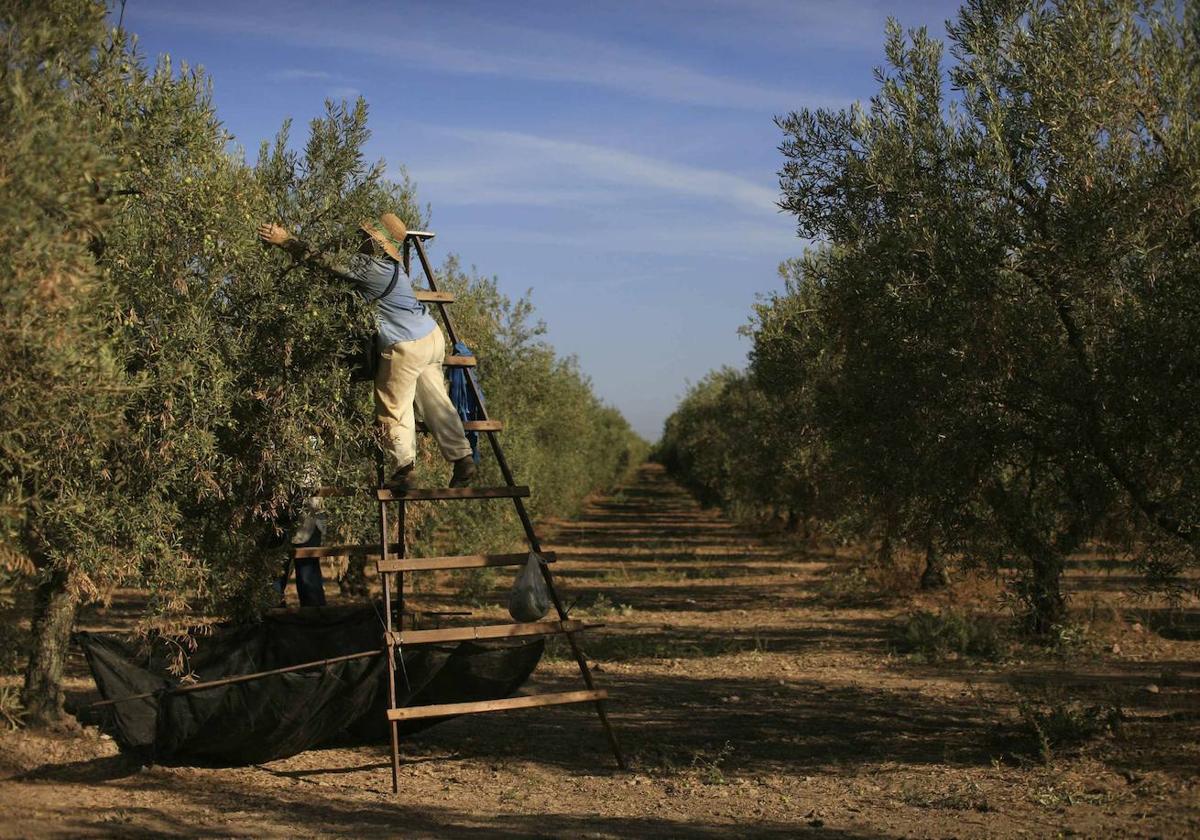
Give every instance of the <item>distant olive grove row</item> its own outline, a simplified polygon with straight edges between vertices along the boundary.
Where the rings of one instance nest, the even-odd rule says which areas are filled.
[[[926,585],[945,580],[944,560],[1018,569],[1013,586],[1029,631],[1048,634],[1066,615],[1061,579],[1069,555],[1095,540],[1128,552],[1149,581],[1193,589],[1200,528],[1200,20],[1200,4],[1098,0],[971,1],[949,25],[949,63],[941,42],[891,24],[877,92],[868,103],[845,110],[804,110],[782,118],[781,204],[813,246],[780,268],[786,289],[756,306],[746,333],[754,340],[748,370],[716,370],[692,388],[667,422],[657,456],[703,499],[741,513],[878,541],[881,557],[900,544],[927,557]]]
[[[347,364],[371,329],[371,313],[325,275],[264,250],[254,235],[259,221],[278,221],[325,250],[351,250],[359,221],[392,210],[416,228],[427,221],[411,184],[389,182],[361,152],[368,135],[366,106],[328,104],[297,150],[287,126],[248,164],[220,123],[202,73],[163,61],[150,68],[122,31],[107,29],[104,3],[51,0],[0,3],[0,358],[0,590],[3,596],[5,661],[10,667],[28,651],[24,703],[27,722],[51,721],[62,714],[62,673],[78,606],[107,598],[116,586],[142,586],[150,593],[143,628],[174,632],[203,616],[252,618],[273,601],[269,583],[281,568],[278,538],[313,484],[364,484],[375,479],[370,386],[351,382]],[[615,481],[643,457],[645,446],[618,412],[600,402],[574,362],[555,355],[528,299],[508,300],[493,281],[464,271],[450,258],[441,270],[447,289],[455,291],[458,331],[480,359],[480,376],[492,415],[505,421],[506,451],[521,482],[532,484],[534,515],[568,514],[587,492]],[[509,506],[479,504],[412,518],[417,551],[508,546],[522,534]],[[334,505],[332,515],[339,541],[363,541],[375,535],[366,502]],[[445,483],[444,466],[426,458],[417,467],[428,482]],[[33,608],[31,636],[14,619]],[[485,452],[483,481],[497,471]]]

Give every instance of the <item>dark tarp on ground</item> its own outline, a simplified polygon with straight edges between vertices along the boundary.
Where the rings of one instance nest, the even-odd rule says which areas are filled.
[[[107,726],[124,750],[138,752],[151,761],[181,763],[191,761],[235,765],[258,763],[286,757],[324,743],[347,730],[360,738],[386,739],[386,666],[382,655],[186,693],[166,693],[177,681],[167,675],[161,656],[141,657],[113,635],[80,633],[78,637],[103,699],[114,699],[149,691],[157,692],[153,697],[122,702],[108,707]],[[260,624],[217,628],[210,636],[201,637],[189,663],[199,682],[258,672],[375,649],[381,642],[382,627],[376,610],[369,608],[321,608],[269,614]],[[484,646],[469,642],[447,648],[414,648],[401,651],[397,679],[398,703],[466,702],[508,696],[525,681],[539,660],[545,643],[539,639],[524,644]]]
[[[511,695],[523,684],[536,667],[543,653],[545,641],[542,637],[531,641],[511,640],[484,644],[466,641],[446,646],[425,646],[401,651],[402,657],[397,660],[397,702],[398,706],[439,704],[503,698]],[[389,738],[386,718],[387,698],[385,676],[383,686],[372,709],[358,719],[350,729],[351,734],[364,740],[379,741]],[[397,725],[401,734],[410,734],[447,719],[443,717],[402,721]]]

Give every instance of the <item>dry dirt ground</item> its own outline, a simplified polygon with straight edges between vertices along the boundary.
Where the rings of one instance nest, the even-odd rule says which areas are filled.
[[[559,583],[578,615],[606,622],[586,643],[632,769],[618,773],[590,706],[570,706],[458,718],[404,742],[400,794],[392,795],[386,746],[322,749],[256,767],[139,767],[93,728],[60,737],[11,732],[0,736],[0,836],[411,837],[819,837],[1199,836],[1200,832],[1200,612],[1194,603],[1170,609],[1136,600],[1132,580],[1102,557],[1078,559],[1069,580],[1083,630],[1057,654],[1018,649],[1000,664],[958,660],[925,665],[897,649],[898,629],[915,605],[935,609],[947,598],[988,598],[987,585],[962,583],[952,595],[876,601],[851,573],[853,549],[807,546],[756,533],[700,508],[651,465],[630,486],[590,504],[576,521],[549,524]],[[1105,719],[1118,730],[1069,748],[1052,743],[1049,764],[1039,757],[1037,739],[1018,711],[1020,696],[1039,698],[1085,723]],[[540,666],[529,690],[578,688],[578,673],[557,647]],[[421,582],[425,601],[447,604],[453,581]],[[86,702],[90,683],[79,662],[71,683],[74,703]],[[122,610],[120,601],[87,621],[111,625]],[[495,606],[475,616],[501,618]],[[503,577],[489,601],[501,601]]]

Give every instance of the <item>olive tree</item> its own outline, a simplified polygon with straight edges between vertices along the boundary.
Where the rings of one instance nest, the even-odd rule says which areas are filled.
[[[33,574],[38,592],[24,698],[30,722],[52,722],[62,714],[61,678],[69,635],[80,600],[101,599],[118,583],[145,584],[152,595],[145,627],[177,628],[200,610],[218,614],[254,614],[267,603],[272,557],[265,550],[315,475],[345,473],[370,455],[369,427],[359,416],[367,388],[353,389],[341,358],[356,341],[346,325],[367,320],[350,296],[312,269],[268,260],[252,231],[261,218],[279,218],[331,250],[352,247],[357,221],[387,208],[420,220],[409,189],[381,181],[381,167],[365,163],[360,149],[367,136],[365,106],[329,106],[302,152],[290,151],[286,129],[253,167],[245,163],[216,118],[204,76],[164,60],[148,69],[121,31],[105,32],[103,6],[54,3],[5,8],[4,121],[5,217],[4,352],[4,546],[10,567]]]
[[[278,599],[269,586],[283,559],[281,537],[314,484],[369,484],[378,450],[371,426],[370,384],[352,382],[347,362],[373,330],[372,315],[350,289],[315,266],[266,251],[254,234],[260,221],[280,222],[335,259],[358,246],[358,223],[391,210],[418,228],[426,221],[409,182],[393,183],[361,151],[368,137],[366,103],[329,103],[297,147],[287,123],[251,164],[217,119],[205,75],[165,57],[149,65],[123,30],[106,31],[102,4],[48,3],[0,5],[6,59],[0,67],[0,189],[2,193],[0,361],[7,372],[0,389],[0,548],[9,576],[34,583],[37,593],[24,697],[30,723],[51,723],[63,718],[62,678],[68,643],[80,603],[105,599],[116,585],[144,586],[150,597],[139,629],[177,636],[186,651],[187,627],[212,618],[254,619]],[[550,490],[542,513],[565,513],[591,489],[615,478],[637,453],[638,442],[621,417],[599,403],[575,365],[541,342],[528,300],[509,303],[490,282],[462,280],[477,348],[498,350],[485,383],[500,405],[536,415],[516,435],[514,464]],[[331,504],[339,528],[351,540],[374,539],[366,497]],[[497,538],[504,520],[473,521],[466,542]],[[429,541],[448,532],[429,526]]]
[[[121,197],[117,176],[129,162],[101,139],[111,126],[109,115],[90,106],[89,95],[119,83],[120,68],[104,50],[104,6],[55,1],[40,4],[4,3],[0,8],[3,59],[0,63],[0,263],[0,364],[6,372],[0,385],[0,539],[10,583],[33,582],[36,593],[32,645],[24,695],[30,722],[54,721],[61,712],[61,680],[68,638],[79,599],[95,595],[111,577],[106,571],[126,565],[138,533],[153,541],[154,531],[133,498],[129,475],[115,468],[114,452],[122,445],[126,413],[140,382],[128,366],[124,347],[110,328],[119,305],[108,278],[93,256]]]
[[[1196,34],[1197,8],[1142,1],[968,2],[949,29],[955,63],[948,76],[959,95],[948,100],[940,45],[920,29],[906,38],[895,23],[888,28],[888,71],[879,73],[880,90],[866,107],[798,112],[783,118],[783,206],[797,216],[798,232],[821,243],[802,267],[836,371],[816,401],[834,459],[870,499],[897,513],[904,536],[976,557],[1024,564],[1018,587],[1034,631],[1047,632],[1064,617],[1060,580],[1066,555],[1118,520],[1158,569],[1172,574],[1194,558],[1197,476],[1193,411],[1197,346],[1196,303],[1198,145],[1194,141],[1200,89]]]

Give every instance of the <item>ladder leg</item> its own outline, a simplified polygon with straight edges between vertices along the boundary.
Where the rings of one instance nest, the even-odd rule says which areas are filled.
[[[394,794],[398,793],[399,787],[399,753],[398,722],[389,719],[391,747],[392,781],[392,790]],[[384,640],[388,662],[388,682],[389,706],[392,710],[396,708],[396,689],[395,684],[396,668],[394,647],[389,643],[388,636]]]
[[[595,700],[597,713],[608,740],[618,768],[624,770],[628,769],[614,730],[607,716],[603,700]],[[535,552],[541,553],[541,545],[522,499],[514,497],[513,502],[531,548]],[[595,689],[594,681],[584,656],[578,645],[573,633],[566,633],[567,639],[586,686],[590,691]],[[539,563],[541,570],[560,620],[567,621],[568,615],[559,597],[547,564]],[[489,441],[507,484],[513,486],[515,481],[495,433],[488,432]]]
[[[595,700],[597,713],[607,737],[618,767],[621,771],[628,769],[614,730],[607,716],[603,700]],[[541,545],[522,499],[514,498],[514,503],[532,551],[541,553]],[[586,686],[590,691],[595,689],[594,681],[584,656],[577,643],[573,633],[566,633],[568,641]],[[546,563],[538,563],[541,570],[560,620],[567,620],[568,616],[555,587],[551,573]],[[489,441],[508,486],[513,486],[515,482],[495,433],[488,432]]]
[[[595,700],[597,713],[610,745],[618,768],[624,771],[628,768],[614,730],[607,716],[603,700]],[[586,660],[575,638],[575,633],[567,632],[565,634],[586,686],[590,691],[595,689],[594,681]],[[566,621],[568,616],[555,587],[547,563],[538,563],[541,570],[560,620]]]
[[[384,620],[386,631],[383,639],[388,665],[388,689],[389,709],[396,709],[396,690],[395,686],[396,668],[394,649],[390,643],[390,636],[392,629],[392,607],[391,574],[385,573],[381,574],[385,608]],[[399,759],[398,726],[396,722],[389,719],[391,742],[392,786],[394,794],[399,792]],[[386,502],[379,501],[380,511],[379,520],[382,560],[387,561],[389,553],[388,548],[389,540]]]
[[[397,523],[397,541],[398,547],[397,558],[406,558],[406,502],[402,499],[398,502]],[[396,574],[396,589],[398,626],[402,631],[404,627],[405,603],[405,573],[401,572]]]
[[[530,546],[533,551],[540,553],[541,547],[530,518],[521,498],[513,498],[515,508]],[[515,486],[516,482],[495,432],[486,432],[492,449],[505,481],[508,486]]]
[[[381,576],[382,587],[385,603],[385,613],[384,620],[386,631],[391,633],[392,627],[392,618],[391,587],[390,574],[384,572]],[[389,558],[389,549],[388,530],[386,502],[380,501],[380,525],[381,559],[386,562]]]
[[[627,766],[602,701],[596,700],[596,708],[619,768],[625,770]],[[514,497],[514,504],[532,551],[541,553],[541,546],[528,513],[521,499]],[[488,438],[507,486],[515,486],[514,478],[495,432],[488,431]],[[572,633],[565,633],[588,690],[595,690],[594,682],[586,661]],[[432,269],[420,239],[413,239],[413,245],[431,291],[437,291]],[[551,574],[545,563],[539,563],[560,620],[566,621],[568,617],[554,586]],[[485,419],[488,414],[473,370],[468,369],[467,374],[468,387],[476,400]],[[444,303],[437,304],[451,344],[457,343],[457,339],[450,316]],[[384,551],[386,557],[386,544]]]

